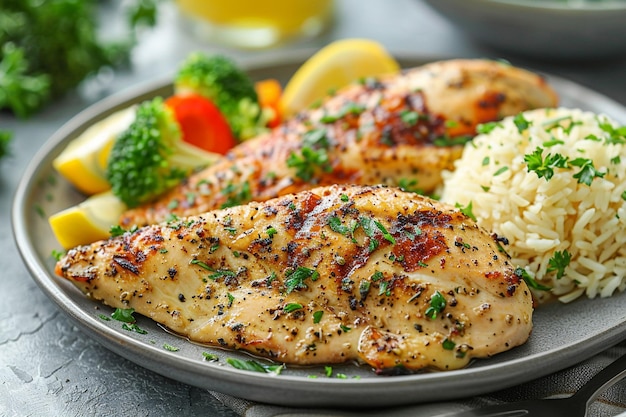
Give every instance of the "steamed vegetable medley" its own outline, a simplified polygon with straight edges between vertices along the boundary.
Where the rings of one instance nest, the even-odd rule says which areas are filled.
[[[255,136],[278,124],[280,119],[278,103],[282,90],[277,80],[269,79],[254,83],[234,62],[224,56],[193,53],[183,62],[174,80],[174,94],[168,97],[156,97],[115,113],[95,124],[68,145],[53,162],[54,167],[79,190],[89,196],[85,201],[50,217],[49,222],[59,242],[66,248],[91,241],[108,237],[112,225],[118,224],[118,217],[124,210],[150,201],[175,185],[195,170],[205,167],[219,159],[238,143]]]
[[[139,104],[136,108],[126,110],[113,115],[69,145],[54,162],[55,168],[80,190],[87,194],[96,194],[110,189],[127,207],[133,207],[151,200],[187,176],[192,171],[212,163],[238,143],[261,133],[278,120],[278,107],[274,99],[264,97],[260,101],[257,87],[262,94],[270,83],[281,87],[276,80],[268,80],[255,84],[234,62],[223,56],[194,53],[183,62],[174,81],[174,94],[169,97],[157,97]]]
[[[175,94],[167,99],[160,97],[141,103],[130,126],[117,137],[113,144],[106,169],[106,177],[113,191],[127,206],[132,207],[147,202],[168,189],[187,176],[192,170],[208,165],[216,159],[215,154],[224,154],[238,142],[255,136],[266,128],[268,120],[275,115],[271,111],[262,109],[253,83],[244,72],[228,59],[220,55],[208,56],[197,53],[192,55],[183,64],[175,80]]]

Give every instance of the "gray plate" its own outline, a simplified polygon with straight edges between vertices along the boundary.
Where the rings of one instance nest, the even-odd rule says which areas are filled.
[[[100,314],[110,315],[111,309],[86,297],[69,282],[55,276],[52,251],[59,248],[47,222],[47,216],[77,203],[84,198],[53,170],[52,161],[68,143],[94,122],[127,105],[158,95],[167,95],[172,91],[169,78],[109,97],[78,114],[53,135],[31,161],[17,189],[12,214],[14,236],[24,261],[38,285],[84,332],[121,356],[158,373],[189,384],[257,401],[294,406],[335,406],[358,407],[396,405],[467,397],[519,384],[573,365],[626,338],[626,293],[608,299],[580,300],[568,305],[549,305],[537,310],[534,317],[535,327],[529,343],[489,359],[480,360],[461,370],[389,377],[377,376],[368,368],[350,364],[333,367],[334,377],[327,378],[323,367],[287,367],[280,376],[238,370],[226,364],[226,358],[251,359],[246,354],[196,345],[167,332],[154,322],[144,317],[138,317],[138,325],[149,332],[144,335],[123,330],[120,322],[101,320]],[[573,83],[554,77],[548,79],[561,94],[563,105],[587,109],[607,114],[626,124],[626,109],[618,103]],[[254,79],[273,77],[285,81],[305,59],[306,55],[279,56],[250,68],[249,72]],[[415,66],[428,61],[422,58],[407,55],[397,57],[403,66]],[[204,361],[203,352],[215,353],[220,359],[216,362]],[[164,343],[179,348],[175,353],[164,349]],[[337,373],[346,374],[346,379],[336,378]]]

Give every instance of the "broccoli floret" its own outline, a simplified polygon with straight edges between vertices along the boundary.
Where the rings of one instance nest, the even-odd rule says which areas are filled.
[[[243,140],[255,136],[265,130],[266,121],[259,104],[253,81],[230,59],[221,55],[207,55],[197,52],[189,55],[187,59],[182,63],[175,79],[174,85],[177,93],[195,92],[211,100],[220,110],[228,122],[231,129],[236,138]]]
[[[207,165],[215,161],[215,156],[187,143],[183,142],[181,132],[173,113],[164,103],[160,96],[138,105],[134,122],[116,138],[109,157],[106,175],[114,193],[129,207],[134,207],[152,200],[178,183],[193,170]]]

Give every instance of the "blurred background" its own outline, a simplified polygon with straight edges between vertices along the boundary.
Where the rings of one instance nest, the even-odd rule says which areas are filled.
[[[0,161],[0,271],[0,291],[4,296],[0,308],[0,415],[156,415],[236,415],[207,392],[153,373],[121,358],[87,337],[39,290],[22,263],[12,238],[9,217],[13,193],[31,156],[61,126],[86,107],[111,94],[151,81],[171,77],[182,60],[192,51],[219,52],[232,57],[244,67],[270,63],[291,56],[304,56],[335,40],[346,38],[368,38],[379,42],[392,53],[430,60],[462,57],[504,59],[516,65],[566,78],[626,104],[626,17],[626,1],[455,0],[332,0],[314,1],[178,0],[0,0],[0,155],[7,153]]]
[[[306,48],[315,49],[339,38],[364,37],[377,40],[393,52],[418,54],[427,58],[474,57],[504,58],[518,65],[555,72],[580,83],[590,69],[598,75],[597,89],[606,94],[619,93],[614,86],[604,85],[601,81],[623,70],[626,54],[626,0],[396,0],[391,6],[380,0],[332,0],[292,2],[285,0],[258,2],[251,0],[225,1],[175,0],[51,0],[43,1],[3,0],[0,10],[0,75],[0,108],[22,117],[34,114],[52,100],[77,91],[90,101],[137,82],[173,72],[177,64],[193,50],[222,52],[244,63]]]

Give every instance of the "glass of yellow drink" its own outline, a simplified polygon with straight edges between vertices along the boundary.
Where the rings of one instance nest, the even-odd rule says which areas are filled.
[[[234,47],[259,49],[275,46],[289,41],[316,36],[322,32],[329,24],[332,18],[333,10],[333,0],[176,0],[186,26],[201,39]]]

